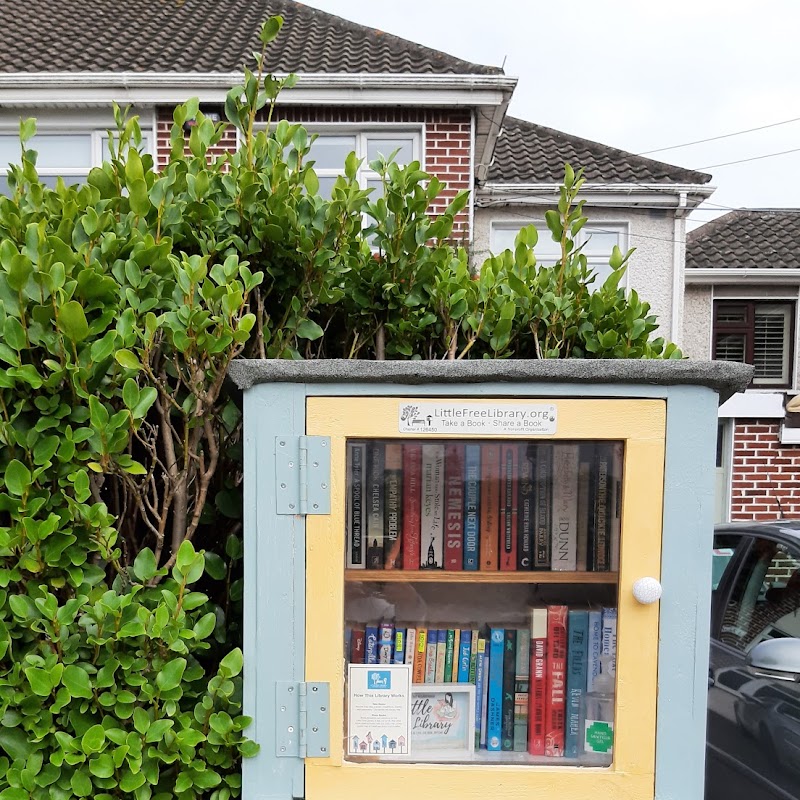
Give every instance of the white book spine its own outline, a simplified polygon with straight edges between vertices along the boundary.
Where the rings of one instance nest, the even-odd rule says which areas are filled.
[[[422,446],[422,490],[420,562],[422,568],[444,568],[444,538],[443,534],[444,506],[444,486],[445,482],[444,465],[445,445],[432,444]]]
[[[602,608],[602,649],[601,654],[604,659],[608,659],[610,666],[610,674],[615,676],[616,672],[617,638],[617,608]]]
[[[346,503],[347,559],[347,568],[365,569],[366,565],[366,499],[364,495],[366,460],[366,443],[348,442],[347,447]]]
[[[555,571],[574,571],[577,567],[577,507],[579,446],[571,444],[558,444],[553,448],[552,527],[551,552],[551,569]]]
[[[600,658],[602,650],[602,612],[598,610],[590,610],[588,625],[589,629],[588,644],[587,691],[592,691],[595,679],[600,673]]]
[[[425,676],[424,683],[435,683],[438,636],[431,637],[432,629],[429,629],[428,638],[426,649]]]
[[[414,657],[416,650],[416,628],[408,628],[406,631],[405,650],[404,663],[413,667]]]

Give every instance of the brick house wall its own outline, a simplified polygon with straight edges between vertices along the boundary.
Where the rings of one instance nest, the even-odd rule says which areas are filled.
[[[780,440],[781,423],[772,419],[741,419],[735,421],[733,427],[733,445],[731,499],[731,521],[773,520],[781,518],[800,518],[800,445],[783,445]]]
[[[302,123],[311,127],[316,123],[338,123],[356,126],[363,124],[405,124],[424,127],[422,161],[426,170],[437,177],[447,185],[432,209],[439,214],[459,191],[470,188],[472,126],[470,112],[462,110],[442,109],[419,109],[368,107],[346,107],[290,106],[277,108],[273,118]],[[157,165],[162,168],[167,162],[170,147],[169,134],[172,123],[172,108],[160,107],[157,111],[157,134],[156,147]],[[456,239],[470,242],[470,205],[456,217],[453,234]],[[211,150],[212,155],[219,155],[236,147],[235,129],[231,128],[217,147]]]

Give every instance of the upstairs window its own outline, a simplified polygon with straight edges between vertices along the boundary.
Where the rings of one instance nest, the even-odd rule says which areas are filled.
[[[754,301],[716,301],[714,307],[714,359],[742,362],[754,365],[755,369],[752,385],[756,387],[788,388],[792,383],[793,335],[794,304]]]

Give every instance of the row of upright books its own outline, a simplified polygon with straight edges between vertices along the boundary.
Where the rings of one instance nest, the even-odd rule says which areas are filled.
[[[486,571],[511,570],[618,571],[623,444],[614,442],[578,443],[394,443],[375,440],[347,442],[347,472],[346,547],[348,569],[435,569]]]
[[[584,703],[601,673],[601,662],[614,676],[616,657],[616,608],[572,609],[560,604],[530,610],[530,624],[524,628],[505,628],[486,625],[478,628],[403,626],[385,621],[377,625],[347,626],[345,647],[349,663],[402,663],[410,665],[413,683],[472,683],[476,686],[475,748],[490,751],[516,751],[538,756],[578,758],[583,752]],[[613,730],[613,719],[605,721]]]

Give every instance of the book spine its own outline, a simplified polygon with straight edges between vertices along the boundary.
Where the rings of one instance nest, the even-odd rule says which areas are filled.
[[[487,724],[486,741],[487,751],[498,751],[502,750],[503,694],[505,629],[492,628],[490,634]]]
[[[503,671],[502,725],[502,733],[501,746],[503,751],[513,751],[514,747],[515,700],[517,629],[505,629],[504,642]]]
[[[567,647],[567,616],[568,610],[566,606],[548,606],[547,704],[546,709],[545,756],[564,756],[565,711],[565,690]]]
[[[417,628],[417,638],[416,649],[414,656],[412,682],[418,684],[424,683],[426,679],[426,665],[428,638],[429,631],[424,628]]]
[[[619,560],[621,528],[622,496],[622,484],[624,464],[624,445],[620,442],[614,442],[612,446],[612,507],[610,523],[610,568],[612,572],[619,572]]]
[[[365,651],[366,633],[364,628],[353,628],[351,635],[349,662],[356,664],[365,664]]]
[[[530,570],[533,562],[533,549],[535,506],[535,445],[524,444],[519,446],[518,494],[517,565],[518,570]]]
[[[530,679],[530,662],[531,634],[529,629],[522,629],[517,632],[517,641],[515,674],[514,719],[513,750],[519,752],[526,752],[528,748],[528,722]]]
[[[589,531],[591,512],[590,504],[592,465],[590,448],[581,447],[581,455],[578,467],[577,507],[576,561],[577,571],[586,571],[592,565],[589,556]]]
[[[472,629],[471,633],[470,660],[468,682],[476,685],[477,662],[478,658],[477,650],[479,635],[479,629]]]
[[[367,626],[365,635],[366,639],[365,655],[364,664],[378,664],[378,626]]]
[[[379,628],[378,651],[378,664],[388,664],[393,663],[393,658],[394,642],[395,638],[394,633],[394,625],[390,622],[382,622]]]
[[[422,446],[422,507],[421,530],[421,569],[439,569],[443,568],[444,550],[443,530],[444,516],[444,445],[428,444]]]
[[[346,490],[347,504],[346,513],[347,535],[347,568],[366,568],[366,552],[364,544],[365,528],[365,514],[366,510],[364,494],[365,463],[366,457],[366,444],[357,442],[347,442],[347,461],[348,467],[346,481]]]
[[[499,472],[500,462],[500,445],[492,444],[482,444],[481,449],[481,487],[480,510],[481,517],[480,528],[480,555],[481,571],[497,571],[499,567],[499,526],[500,476]]]
[[[480,480],[481,476],[480,451],[480,445],[467,445],[465,449],[464,528],[464,570],[473,571],[478,570],[480,565],[479,544],[480,520]]]
[[[552,506],[552,467],[553,445],[541,443],[536,447],[535,500],[534,528],[535,532],[534,551],[534,569],[550,570],[551,566],[551,528]]]
[[[586,689],[588,693],[593,690],[594,681],[600,673],[600,658],[602,650],[602,613],[598,610],[591,610],[588,614],[588,645],[587,650],[588,654],[587,679]]]
[[[486,640],[483,636],[479,636],[477,640],[477,645],[475,649],[475,684],[476,688],[475,697],[476,702],[475,725],[475,748],[479,749],[481,745],[481,735],[483,715],[484,685],[486,677],[484,669],[485,661],[485,650]]]
[[[447,444],[445,450],[445,552],[444,565],[446,570],[462,570],[464,559],[464,471],[465,449],[463,444]]]
[[[531,680],[529,703],[529,728],[528,751],[531,755],[544,756],[545,750],[547,690],[547,610],[543,608],[533,609],[531,628],[531,664],[530,668]]]
[[[387,444],[385,450],[385,520],[384,565],[385,569],[400,569],[402,565],[402,488],[403,451],[401,444]]]
[[[553,513],[552,517],[551,568],[555,571],[572,571],[576,570],[577,542],[577,505],[578,445],[570,444],[559,444],[554,446],[553,459],[553,482],[552,497]]]
[[[344,652],[345,663],[349,663],[350,654],[351,648],[352,628],[348,625],[345,629]]]
[[[440,631],[437,629],[429,629],[426,650],[425,672],[424,683],[434,683],[436,680],[436,669],[438,642]]]
[[[490,642],[486,639],[483,661],[483,680],[481,706],[481,721],[480,746],[486,750],[487,747],[488,709],[490,663]]]
[[[414,628],[407,628],[405,635],[405,646],[404,663],[410,667],[412,675],[414,670],[416,652],[417,638],[417,630]]]
[[[468,629],[462,629],[461,634],[459,647],[457,679],[457,683],[470,683],[470,678],[471,657],[472,637],[472,630]]]
[[[611,485],[609,470],[611,466],[611,449],[609,445],[601,444],[596,446],[595,479],[595,562],[594,566],[597,571],[610,571],[610,537]]]
[[[402,568],[408,570],[418,570],[420,566],[420,548],[421,502],[421,470],[422,446],[417,444],[403,444],[403,478],[402,489],[403,495],[402,528],[401,536],[402,546]]]
[[[447,649],[447,645],[448,629],[439,629],[436,650],[436,662],[435,667],[434,682],[442,684],[445,680],[444,676],[445,672]]]
[[[385,445],[378,441],[371,441],[368,448],[368,477],[367,486],[368,490],[367,501],[367,569],[383,569],[384,563],[384,510],[385,502],[384,467]]]
[[[405,629],[399,628],[395,628],[394,641],[393,662],[396,664],[405,664],[406,634]]]
[[[518,533],[517,529],[518,507],[518,446],[514,444],[503,444],[501,448],[500,537],[500,569],[504,571],[517,570],[517,541]]]
[[[581,610],[570,610],[568,616],[567,684],[564,755],[569,758],[577,758],[581,751],[581,710],[587,677],[588,612]]]
[[[453,682],[453,673],[454,659],[457,658],[456,652],[456,634],[459,632],[453,629],[448,629],[447,632],[443,681],[446,683]],[[457,673],[457,662],[456,664],[456,675]]]
[[[610,666],[609,671],[613,677],[616,673],[617,635],[617,608],[605,607],[602,610],[602,646],[601,655],[604,659],[607,658]]]

